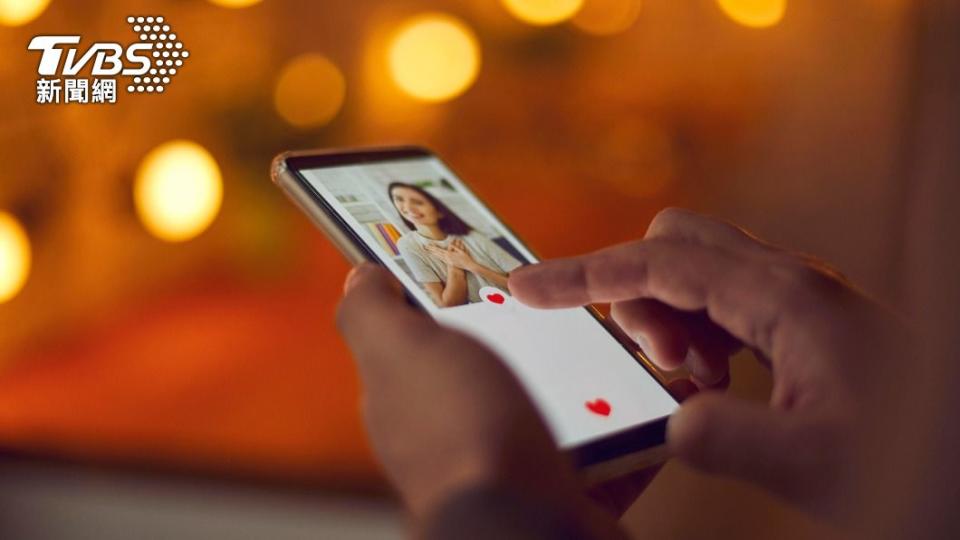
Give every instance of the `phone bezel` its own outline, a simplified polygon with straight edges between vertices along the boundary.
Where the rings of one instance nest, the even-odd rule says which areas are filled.
[[[367,259],[377,264],[385,264],[314,188],[300,172],[304,169],[311,169],[408,159],[433,158],[440,160],[452,171],[456,172],[435,153],[426,148],[417,146],[398,146],[396,147],[341,149],[319,151],[289,152],[278,156],[274,162],[274,174],[279,167],[289,170],[300,188],[321,208],[327,217],[336,223],[340,233],[345,234],[354,246]],[[585,468],[660,447],[665,443],[667,416],[573,447],[561,448],[578,467]],[[629,354],[675,400],[664,379],[639,347],[616,326],[611,324],[595,307],[584,307]],[[536,254],[491,208],[466,185],[461,176],[457,174],[462,187],[495,216],[501,226],[505,228],[529,250]],[[427,311],[408,291],[406,297],[420,309]]]

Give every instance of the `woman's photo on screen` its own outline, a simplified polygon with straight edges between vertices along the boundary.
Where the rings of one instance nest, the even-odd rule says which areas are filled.
[[[387,194],[406,229],[397,242],[397,247],[413,278],[419,283],[439,307],[451,307],[481,301],[479,292],[484,286],[506,290],[509,273],[524,263],[487,235],[468,224],[442,201],[427,190],[414,184],[396,181],[387,185]]]

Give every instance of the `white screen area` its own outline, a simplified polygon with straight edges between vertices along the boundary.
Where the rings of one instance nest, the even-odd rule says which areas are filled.
[[[430,157],[302,170],[303,176],[440,323],[470,333],[498,353],[527,389],[561,447],[571,447],[616,433],[671,414],[678,404],[645,369],[586,309],[539,310],[524,306],[510,297],[502,280],[516,266],[536,262],[535,257],[475,198],[440,160]],[[440,300],[452,305],[440,307],[436,294],[448,285],[447,269],[451,265],[436,251],[459,248],[486,271],[462,272],[466,287],[453,287],[461,292]],[[442,222],[435,217],[453,214],[460,226],[447,219]],[[397,181],[408,187],[394,188],[392,197],[387,188]],[[445,236],[436,241],[438,227]],[[414,230],[403,221],[401,209]],[[462,224],[469,226],[465,235]]]

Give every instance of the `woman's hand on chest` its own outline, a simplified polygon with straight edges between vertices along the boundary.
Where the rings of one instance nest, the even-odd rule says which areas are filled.
[[[436,257],[448,265],[465,270],[472,270],[477,264],[462,239],[456,238],[449,243],[446,247],[439,246],[434,244],[428,244],[425,248],[428,253]]]

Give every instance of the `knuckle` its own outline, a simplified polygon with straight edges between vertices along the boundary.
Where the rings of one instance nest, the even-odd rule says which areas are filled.
[[[668,242],[657,240],[633,242],[629,250],[624,253],[623,260],[630,270],[628,278],[632,288],[638,292],[646,290],[650,277],[650,260],[658,250],[668,246]],[[621,276],[614,275],[612,276],[605,276],[596,281],[618,281]],[[601,271],[606,268],[616,268],[615,264],[599,265]]]
[[[794,281],[782,286],[777,314],[766,327],[763,337],[767,338],[765,342],[768,351],[776,351],[775,342],[777,337],[776,332],[784,326],[795,328],[795,321],[806,321],[808,313],[821,307],[808,288]]]
[[[790,309],[801,309],[814,304],[820,304],[825,301],[835,302],[840,298],[846,287],[837,277],[806,261],[798,262],[794,261],[776,269],[780,282],[780,288],[783,307]]]
[[[788,318],[795,323],[799,321],[806,321],[804,328],[813,328],[807,325],[812,321],[834,320],[830,313],[835,313],[850,301],[849,287],[835,276],[806,261],[801,261],[798,265],[796,261],[777,270],[779,279],[778,294],[778,314],[772,328],[780,323],[781,319]],[[771,328],[769,335],[763,336],[768,339],[772,348],[773,335]]]
[[[647,236],[655,236],[671,229],[678,223],[689,218],[692,212],[678,207],[668,207],[659,211],[652,220],[648,229]]]

